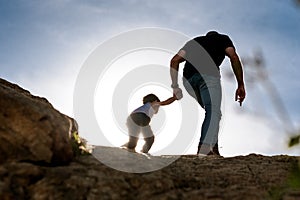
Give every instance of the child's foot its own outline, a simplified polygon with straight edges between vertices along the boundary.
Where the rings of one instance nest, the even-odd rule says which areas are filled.
[[[130,152],[135,153],[136,153],[135,149],[131,149],[126,146],[122,145],[121,148]]]
[[[140,151],[141,154],[144,154],[150,156],[152,155],[148,152]]]

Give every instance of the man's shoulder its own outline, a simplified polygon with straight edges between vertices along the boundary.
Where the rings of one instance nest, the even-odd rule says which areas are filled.
[[[224,48],[230,47],[234,47],[234,45],[232,41],[229,36],[224,34],[220,34],[220,41],[223,45]]]
[[[197,41],[205,39],[206,36],[196,36],[198,37],[193,37],[195,38],[191,39]]]
[[[196,37],[195,37],[188,41],[186,45],[188,46],[192,46],[197,44],[201,44],[206,41],[206,37],[204,36],[198,36]]]
[[[207,36],[199,36],[195,37],[192,39],[190,40],[192,41],[196,41],[198,42],[205,41],[213,39],[213,40],[217,39],[226,40],[231,40],[229,36],[225,34],[215,34],[217,35]]]
[[[230,37],[228,35],[224,34],[219,34],[220,37],[224,39],[229,39],[230,41]]]

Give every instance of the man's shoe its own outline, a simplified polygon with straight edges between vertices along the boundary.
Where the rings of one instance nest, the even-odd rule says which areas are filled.
[[[218,143],[216,143],[213,148],[212,151],[214,156],[215,155],[221,156],[220,155],[218,147]]]
[[[212,150],[210,146],[211,145],[205,144],[199,144],[198,148],[197,155],[208,155]]]
[[[198,147],[197,155],[200,157],[210,156],[213,155],[220,156],[220,154],[218,148],[218,144],[216,143],[212,149],[211,146],[207,144],[200,144]]]

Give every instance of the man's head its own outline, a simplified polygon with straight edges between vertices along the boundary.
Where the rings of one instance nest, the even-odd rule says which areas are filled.
[[[207,32],[206,36],[216,35],[219,34],[217,31],[211,31]]]
[[[156,95],[152,94],[149,94],[143,97],[143,104],[145,104],[149,102],[150,102],[150,103],[155,101],[160,102],[160,100]]]

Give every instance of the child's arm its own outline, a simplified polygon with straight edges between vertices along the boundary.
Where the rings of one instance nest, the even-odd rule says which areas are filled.
[[[159,104],[161,106],[168,105],[172,103],[176,100],[177,100],[176,96],[175,95],[172,97],[168,98],[168,99],[161,102],[157,102],[157,104]]]

